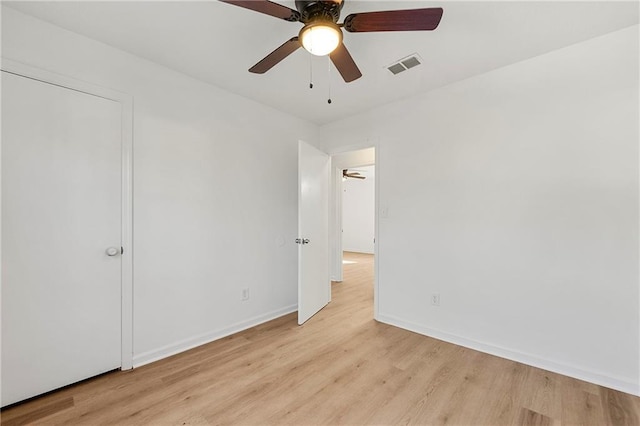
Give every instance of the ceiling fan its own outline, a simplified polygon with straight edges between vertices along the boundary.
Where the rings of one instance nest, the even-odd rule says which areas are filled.
[[[425,31],[437,29],[443,13],[443,8],[429,8],[356,13],[348,15],[342,23],[338,23],[345,0],[295,0],[296,10],[267,0],[219,0],[221,1],[292,22],[300,22],[304,24],[298,35],[287,41],[249,69],[251,73],[263,74],[302,46],[309,52],[318,56],[328,55],[346,82],[354,81],[363,75],[343,43],[342,28],[350,33],[392,31]]]
[[[343,169],[343,171],[342,175],[344,180],[346,180],[348,178],[362,179],[366,179],[366,177],[361,175],[359,172],[349,172],[348,169]]]

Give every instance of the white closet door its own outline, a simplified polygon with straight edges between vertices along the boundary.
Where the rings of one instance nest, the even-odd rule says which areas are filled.
[[[10,404],[119,367],[121,363],[121,123],[121,103],[2,71],[2,366],[2,406]]]

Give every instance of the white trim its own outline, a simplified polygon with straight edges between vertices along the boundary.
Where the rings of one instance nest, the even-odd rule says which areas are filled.
[[[123,153],[122,164],[122,240],[124,251],[122,258],[122,333],[121,337],[122,341],[122,361],[121,370],[133,369],[133,98],[128,95],[121,100],[122,110],[122,149]]]
[[[332,156],[340,155],[350,153],[356,151],[366,150],[372,148],[377,147],[378,143],[371,140],[371,138],[367,138],[360,142],[349,145],[342,145],[326,151]],[[362,167],[371,164],[359,164],[349,167]],[[377,137],[372,139],[374,140],[378,140]]]
[[[332,171],[333,183],[331,190],[333,201],[332,221],[333,227],[331,227],[333,243],[332,252],[330,258],[332,263],[331,267],[332,275],[332,281],[339,282],[343,282],[343,241],[342,226],[343,192],[342,167],[334,165],[332,155]]]
[[[132,100],[130,95],[73,78],[50,71],[38,68],[2,57],[0,67],[3,71],[62,87],[111,100],[117,102],[122,103],[126,100]]]
[[[634,395],[640,396],[640,383],[633,383],[624,378],[611,376],[604,373],[581,369],[562,363],[482,342],[423,326],[391,315],[378,314],[377,321],[450,343],[521,363],[585,381]]]
[[[638,360],[638,375],[636,379],[640,384],[640,357]],[[640,210],[640,192],[637,193],[638,197],[636,205],[636,208]],[[640,164],[640,149],[638,152],[637,164]],[[638,277],[640,277],[640,263],[639,261],[637,266],[638,270]],[[637,338],[640,343],[640,327],[638,327],[638,333]],[[638,293],[638,306],[640,306],[640,290]],[[636,95],[640,97],[640,87],[639,85]],[[640,134],[640,119],[638,122],[638,134]],[[638,170],[638,182],[640,185],[640,170]],[[638,65],[640,68],[640,54],[638,57]],[[640,279],[637,284],[637,288],[640,288]],[[638,244],[638,249],[640,252],[640,238]],[[638,215],[639,226],[640,224],[640,215]],[[637,315],[635,319],[640,320]],[[640,17],[640,10],[637,16]]]
[[[132,206],[133,189],[132,182],[133,123],[133,99],[131,95],[106,88],[11,60],[2,57],[0,67],[3,71],[73,90],[121,103],[122,119],[121,123],[122,129],[122,226],[121,242],[124,252],[122,257],[121,282],[121,369],[131,369],[133,360],[133,275]]]
[[[231,335],[297,311],[297,305],[292,305],[287,307],[277,310],[239,322],[227,327],[179,341],[161,348],[139,354],[133,358],[133,364],[136,368],[141,366],[191,349]]]
[[[374,187],[374,297],[374,319],[378,321],[379,315],[379,266],[380,262],[379,239],[379,211],[380,201],[379,192],[380,194],[379,186],[380,178],[379,155],[379,144],[374,144],[374,150],[375,172],[374,178],[375,182]]]

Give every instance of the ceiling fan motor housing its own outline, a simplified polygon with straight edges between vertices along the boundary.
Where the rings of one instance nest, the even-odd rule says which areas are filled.
[[[301,20],[303,23],[307,23],[315,21],[330,21],[336,24],[339,18],[341,10],[343,6],[343,1],[319,0],[295,0],[296,7],[301,15]]]

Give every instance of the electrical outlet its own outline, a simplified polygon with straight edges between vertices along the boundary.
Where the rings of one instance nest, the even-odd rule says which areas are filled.
[[[435,306],[440,306],[440,294],[438,293],[433,293],[431,297],[431,304]]]
[[[250,299],[250,295],[249,288],[244,288],[246,289],[242,289],[242,296],[241,300],[244,301],[246,301]]]

